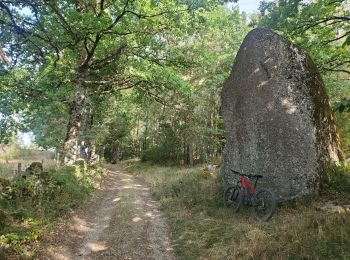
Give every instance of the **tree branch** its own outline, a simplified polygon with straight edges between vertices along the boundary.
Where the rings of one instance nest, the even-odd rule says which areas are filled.
[[[349,35],[350,35],[350,31],[347,31],[347,32],[340,36],[336,38],[330,40],[324,41],[322,41],[323,45],[324,43],[325,45],[330,43],[341,39]]]
[[[308,30],[316,26],[326,22],[331,21],[335,22],[336,21],[340,22],[345,21],[350,21],[350,17],[346,16],[332,16],[324,18],[320,19],[317,19],[313,21],[304,21],[304,24],[301,25],[296,28],[296,30],[300,30],[301,29],[304,31]]]
[[[97,70],[95,69],[100,69],[115,61],[119,59],[122,53],[126,48],[127,47],[126,44],[123,44],[117,48],[112,54],[107,56],[104,58],[97,60],[94,61],[89,67],[92,69]]]
[[[350,70],[340,69],[332,69],[326,68],[325,71],[334,72],[341,72],[345,73],[350,74]]]
[[[57,16],[59,20],[62,24],[62,27],[74,37],[76,41],[79,41],[79,37],[78,34],[77,34],[66,20],[62,13],[61,14],[57,6],[53,4],[53,2],[49,0],[46,0],[47,3],[50,8],[51,6],[51,8]]]
[[[9,62],[4,52],[3,51],[1,45],[0,48],[0,61],[1,61],[7,65],[9,65]]]

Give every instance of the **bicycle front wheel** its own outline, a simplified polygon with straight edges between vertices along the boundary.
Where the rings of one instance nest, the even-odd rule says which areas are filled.
[[[241,188],[238,186],[231,186],[227,187],[224,193],[224,206],[227,208],[233,208],[234,212],[238,212],[243,200],[243,194]]]
[[[276,200],[274,195],[273,192],[268,189],[263,188],[256,191],[253,196],[253,207],[252,212],[254,217],[259,221],[266,221],[270,220],[274,213],[276,209]]]

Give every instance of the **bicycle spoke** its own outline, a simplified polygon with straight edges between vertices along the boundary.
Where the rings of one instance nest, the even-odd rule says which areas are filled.
[[[241,205],[242,201],[242,195],[239,187],[237,186],[230,186],[225,190],[224,195],[224,206],[228,208],[233,208],[236,213],[239,209]]]
[[[270,190],[266,189],[261,189],[255,193],[254,198],[253,213],[255,218],[260,221],[267,221],[271,218],[274,213],[276,206],[276,201],[273,194]]]

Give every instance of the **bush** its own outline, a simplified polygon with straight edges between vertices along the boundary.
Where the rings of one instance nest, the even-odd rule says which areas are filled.
[[[334,190],[338,192],[346,192],[350,193],[350,167],[346,165],[337,165],[333,163],[328,165],[326,172],[321,181],[321,191]]]
[[[141,158],[140,156],[142,162],[150,162],[156,164],[167,164],[172,163],[172,164],[176,163],[177,160],[178,162],[178,154],[170,147],[161,146],[157,146],[146,150],[142,151],[141,156]]]
[[[62,215],[79,205],[100,182],[106,171],[97,165],[89,168],[84,165],[70,167],[63,167],[57,170],[52,170],[30,178],[24,179],[20,177],[11,181],[4,179],[0,179],[0,253],[0,258],[13,254],[21,255],[21,257],[31,257],[25,247],[38,240],[42,232],[48,224],[54,222],[57,217]]]

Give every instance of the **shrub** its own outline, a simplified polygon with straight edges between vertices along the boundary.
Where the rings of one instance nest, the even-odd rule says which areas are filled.
[[[79,164],[78,166],[67,167],[63,167],[57,170],[52,170],[30,178],[24,179],[20,177],[11,181],[4,179],[0,179],[0,258],[6,257],[12,254],[20,255],[25,258],[30,257],[33,250],[27,251],[28,244],[36,242],[39,238],[42,232],[49,223],[55,222],[56,217],[61,216],[81,203],[87,196],[100,182],[106,171],[97,165],[89,168]]]
[[[321,182],[321,191],[331,190],[335,190],[339,192],[350,192],[350,167],[346,165],[337,165],[332,163],[328,165],[326,172]]]
[[[170,146],[169,147],[163,146],[156,146],[145,150],[141,153],[141,157],[140,157],[142,162],[150,162],[156,164],[168,164],[170,163],[174,164],[177,160],[178,162],[178,158],[177,158],[179,154]]]

